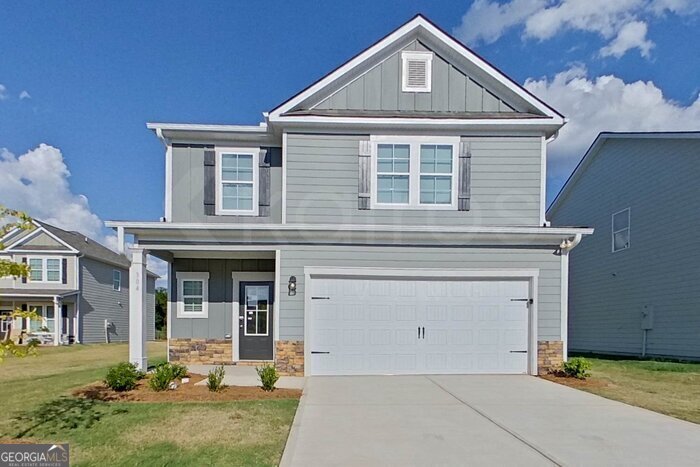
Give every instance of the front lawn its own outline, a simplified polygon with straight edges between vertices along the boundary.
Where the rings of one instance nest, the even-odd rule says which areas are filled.
[[[700,424],[700,363],[684,363],[596,358],[587,358],[592,364],[592,376],[584,382],[567,379],[557,379],[557,381],[607,398],[616,400]]]
[[[231,402],[105,402],[72,397],[71,392],[102,379],[108,367],[127,358],[129,348],[124,344],[39,348],[39,356],[22,359],[10,358],[0,365],[0,385],[3,394],[0,401],[0,441],[70,442],[71,465],[278,465],[297,405],[297,399],[250,400]],[[149,343],[149,362],[154,363],[165,360],[165,343]]]

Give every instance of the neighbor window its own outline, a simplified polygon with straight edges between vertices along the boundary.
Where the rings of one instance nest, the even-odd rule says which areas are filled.
[[[189,317],[196,318],[202,317],[205,318],[208,316],[208,285],[209,273],[177,273],[178,287],[178,318],[185,318]]]
[[[37,282],[61,282],[62,278],[62,267],[60,258],[28,258],[28,264],[31,269],[29,277],[30,281]]]
[[[121,289],[121,271],[117,270],[113,270],[113,290],[118,291],[122,290]]]
[[[455,180],[457,171],[456,154],[460,138],[438,137],[392,137],[379,136],[371,138],[376,142],[372,145],[373,159],[372,208],[399,209],[456,209],[456,185]]]
[[[616,213],[612,215],[612,251],[615,252],[630,248],[630,209],[628,208]]]
[[[218,200],[217,207],[219,214],[257,215],[257,181],[258,177],[257,162],[258,150],[244,149],[231,149],[229,150],[221,150],[218,154],[218,167],[217,178]]]

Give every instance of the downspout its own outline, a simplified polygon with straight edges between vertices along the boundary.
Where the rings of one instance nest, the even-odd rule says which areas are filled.
[[[548,138],[542,138],[544,139],[541,150],[542,151],[541,158],[541,178],[540,207],[541,211],[540,213],[542,226],[549,227],[551,223],[546,218],[546,191],[547,169],[547,160],[546,156],[547,152],[546,149],[548,144],[556,140],[559,134],[559,131],[557,131]]]
[[[561,314],[561,322],[560,335],[562,342],[562,358],[564,362],[568,361],[568,301],[569,279],[569,252],[579,244],[582,238],[582,234],[577,234],[572,238],[568,238],[563,240],[560,245],[561,266],[560,277],[561,282],[560,286],[561,302],[560,300]]]

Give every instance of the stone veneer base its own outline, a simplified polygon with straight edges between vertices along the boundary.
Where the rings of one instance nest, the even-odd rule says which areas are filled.
[[[281,375],[290,376],[304,376],[304,341],[281,340],[276,342],[276,355],[275,366]]]
[[[169,341],[169,361],[186,364],[195,364],[228,365],[233,364],[232,340],[222,339],[201,339],[179,338],[171,338]]]
[[[541,374],[552,372],[560,369],[563,362],[563,341],[538,341],[538,372]]]

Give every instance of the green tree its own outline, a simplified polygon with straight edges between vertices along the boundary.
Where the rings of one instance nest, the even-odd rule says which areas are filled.
[[[2,240],[9,232],[15,229],[28,230],[34,227],[31,219],[26,213],[8,208],[0,205],[0,251],[4,250],[5,246]],[[19,346],[10,339],[11,332],[8,331],[4,341],[0,341],[0,363],[8,355],[19,357],[36,354],[36,341],[31,342],[25,346]],[[11,276],[16,277],[28,277],[30,270],[27,265],[0,258],[0,278]],[[13,311],[10,315],[11,320],[18,318],[39,319],[34,310],[24,311],[18,309]]]
[[[168,300],[167,293],[167,289],[163,287],[158,287],[155,291],[155,320],[156,336],[162,336],[167,328],[167,304]],[[163,337],[156,337],[161,338]]]

